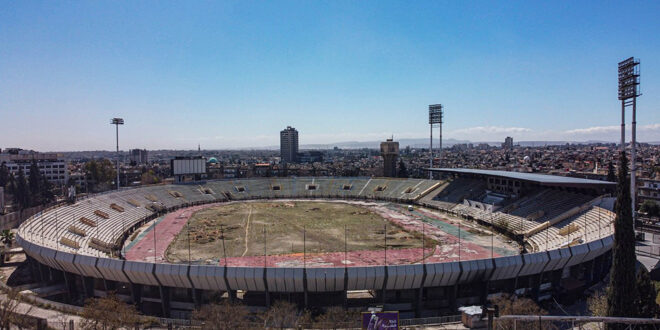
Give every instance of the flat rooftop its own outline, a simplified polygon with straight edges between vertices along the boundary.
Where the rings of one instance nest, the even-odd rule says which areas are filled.
[[[427,168],[427,170],[434,172],[440,172],[460,174],[465,174],[482,176],[506,178],[508,179],[524,181],[536,183],[541,185],[554,186],[566,186],[577,187],[581,186],[588,187],[592,187],[611,188],[615,187],[616,183],[612,182],[588,179],[577,178],[543,174],[494,170],[469,169],[457,168]]]

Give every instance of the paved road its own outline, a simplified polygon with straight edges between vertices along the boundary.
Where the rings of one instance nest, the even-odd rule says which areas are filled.
[[[46,309],[30,305],[26,303],[20,303],[16,308],[16,312],[45,319],[47,320],[49,327],[56,329],[64,329],[62,325],[64,323],[68,324],[69,320],[73,320],[77,329],[82,319],[79,316],[66,314],[58,311]],[[0,294],[0,299],[4,305],[7,300],[7,294]]]

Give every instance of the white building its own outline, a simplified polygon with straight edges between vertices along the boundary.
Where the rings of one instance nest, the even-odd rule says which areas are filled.
[[[647,200],[650,200],[660,205],[660,180],[644,179],[640,179],[637,185],[637,203],[640,204]]]
[[[69,175],[66,161],[59,158],[59,155],[55,153],[41,153],[30,151],[26,151],[13,148],[12,153],[0,153],[0,164],[5,163],[10,172],[16,177],[18,176],[19,169],[23,169],[24,174],[26,178],[29,177],[30,169],[33,160],[36,160],[37,164],[42,175],[44,175],[49,182],[56,185],[65,185],[69,179]]]
[[[148,162],[148,151],[145,149],[133,149],[129,151],[131,164],[132,163],[134,163],[140,165],[149,163]]]

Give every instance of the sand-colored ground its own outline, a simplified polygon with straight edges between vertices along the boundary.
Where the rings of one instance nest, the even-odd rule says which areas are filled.
[[[387,226],[387,245],[388,249],[422,248],[422,236],[418,231],[408,230],[383,218],[376,207],[356,204],[301,201],[274,201],[272,202],[259,202],[226,204],[200,210],[194,213],[170,245],[166,254],[166,259],[172,262],[188,262],[188,242],[190,241],[190,253],[195,261],[220,260],[224,258],[223,239],[227,257],[273,256],[277,255],[302,253],[304,248],[309,254],[333,252],[373,250],[383,249],[385,242],[385,226]],[[425,243],[430,254],[439,242],[426,236]],[[305,236],[303,244],[303,231]]]

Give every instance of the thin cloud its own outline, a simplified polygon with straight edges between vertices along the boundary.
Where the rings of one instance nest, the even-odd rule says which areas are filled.
[[[604,134],[615,133],[620,132],[620,126],[594,126],[594,127],[575,129],[564,131],[564,133],[569,134],[585,135],[600,134]],[[648,124],[646,125],[641,125],[637,127],[637,131],[651,131],[660,130],[660,124]],[[629,125],[625,127],[627,130],[631,128]]]
[[[505,134],[514,133],[522,133],[531,132],[532,130],[528,128],[520,127],[512,127],[490,126],[478,126],[476,127],[464,128],[451,131],[449,134],[498,134],[507,133]]]

